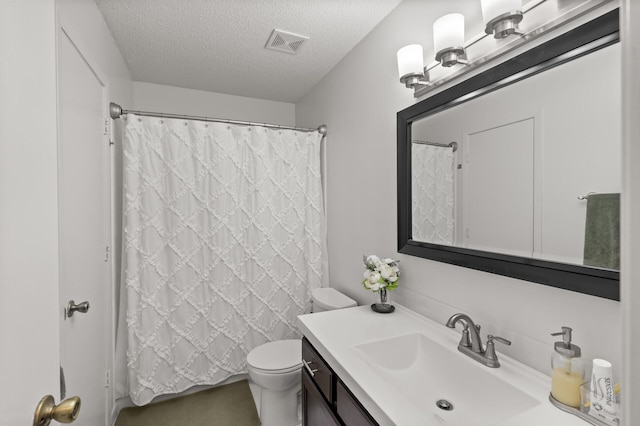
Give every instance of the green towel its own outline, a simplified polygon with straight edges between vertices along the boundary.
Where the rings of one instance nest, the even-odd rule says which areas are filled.
[[[616,193],[610,194],[595,194],[589,195],[587,202],[585,234],[584,257],[584,265],[610,269],[619,270],[620,264],[620,194]]]

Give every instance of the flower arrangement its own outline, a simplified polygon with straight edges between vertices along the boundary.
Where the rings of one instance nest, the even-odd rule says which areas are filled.
[[[363,261],[366,268],[364,275],[364,279],[362,283],[364,287],[375,292],[379,291],[380,289],[391,290],[397,288],[399,280],[400,270],[398,266],[400,260],[395,260],[388,258],[380,259],[375,255],[363,256]]]

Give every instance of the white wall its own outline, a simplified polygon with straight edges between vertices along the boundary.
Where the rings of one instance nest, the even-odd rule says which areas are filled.
[[[554,340],[550,335],[564,325],[574,327],[574,342],[582,347],[585,358],[601,357],[612,360],[618,372],[621,361],[621,303],[405,255],[397,255],[396,224],[396,113],[414,103],[413,94],[398,82],[395,52],[404,45],[417,42],[430,44],[431,22],[442,14],[458,11],[470,16],[478,16],[475,3],[449,0],[435,1],[405,0],[332,70],[317,86],[296,105],[296,124],[309,127],[321,121],[328,125],[327,153],[328,157],[328,239],[331,285],[362,303],[371,303],[375,296],[360,285],[363,269],[361,259],[363,254],[397,257],[401,260],[402,280],[391,298],[441,323],[456,312],[466,312],[483,325],[483,330],[512,340],[514,345],[498,349],[547,374]]]
[[[105,76],[109,85],[109,95],[114,102],[123,103],[132,102],[132,79],[126,63],[121,55],[103,18],[93,0],[56,0],[58,26],[64,29],[91,65]]]
[[[621,28],[623,55],[623,129],[623,149],[624,155],[623,171],[622,228],[622,256],[621,261],[623,270],[621,286],[621,295],[623,311],[624,371],[627,382],[623,395],[623,423],[628,426],[640,423],[640,406],[637,402],[640,395],[640,319],[640,262],[636,261],[640,258],[640,192],[640,143],[640,120],[640,81],[637,77],[640,73],[640,24],[640,4],[635,0],[626,0],[622,2]]]
[[[134,82],[134,100],[133,107],[123,104],[123,108],[127,109],[178,114],[267,123],[289,126],[295,126],[295,104],[196,90],[143,82]]]
[[[0,174],[0,343],[0,425],[31,424],[37,403],[44,395],[57,393],[59,388],[58,283],[56,96],[54,4],[47,0],[0,1]]]

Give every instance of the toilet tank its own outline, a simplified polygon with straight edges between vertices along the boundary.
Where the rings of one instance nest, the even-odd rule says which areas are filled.
[[[357,306],[357,302],[340,292],[332,288],[327,287],[325,288],[312,289],[312,312],[320,312]]]

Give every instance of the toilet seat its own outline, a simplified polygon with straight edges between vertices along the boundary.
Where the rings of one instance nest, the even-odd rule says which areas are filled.
[[[268,342],[253,349],[247,356],[247,363],[253,369],[260,372],[270,374],[283,374],[297,370],[302,367],[302,345],[301,340],[295,339],[290,340],[283,340]]]

